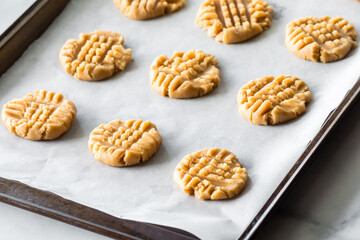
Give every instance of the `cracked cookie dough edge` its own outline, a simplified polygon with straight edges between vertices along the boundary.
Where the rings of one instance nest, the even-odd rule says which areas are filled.
[[[1,113],[1,117],[3,125],[8,129],[10,133],[28,140],[37,141],[45,141],[54,140],[60,137],[70,130],[71,127],[76,118],[77,109],[74,103],[66,98],[63,94],[51,91],[48,91],[40,89],[42,90],[37,90],[32,93],[27,94],[22,98],[15,98],[9,101],[3,105]],[[12,104],[15,102],[22,102],[24,105],[29,98],[36,101],[39,97],[46,98],[48,94],[53,95],[57,95],[63,99],[58,105],[66,110],[68,118],[64,120],[64,116],[58,117],[61,121],[61,125],[49,125],[47,122],[43,122],[42,125],[48,124],[47,126],[53,126],[53,128],[49,130],[49,127],[47,127],[41,135],[31,133],[28,137],[28,133],[24,135],[15,125],[14,127],[14,122],[18,123],[22,119],[17,119],[8,115],[5,110],[9,110],[8,108],[8,104]],[[28,107],[24,107],[25,111]],[[18,105],[20,103],[14,103]],[[63,114],[63,112],[57,114]],[[36,132],[36,128],[34,131]]]
[[[312,99],[312,95],[309,86],[302,80],[294,76],[282,74],[276,77],[272,76],[268,76],[249,81],[241,87],[238,91],[236,101],[237,99],[238,110],[241,116],[253,124],[266,126],[271,125],[275,125],[290,121],[299,117],[305,113],[308,105]],[[300,81],[299,85],[300,84],[304,87],[304,91],[296,93],[289,99],[284,100],[289,100],[295,98],[303,103],[303,110],[301,106],[295,114],[291,111],[287,111],[283,112],[283,109],[277,105],[278,106],[272,107],[272,111],[265,113],[268,114],[263,116],[267,118],[261,118],[257,116],[253,117],[254,112],[248,110],[252,107],[247,110],[242,102],[244,98],[242,92],[250,86],[254,86],[255,82],[264,81],[265,83],[263,87],[271,83],[281,77],[282,81],[288,78],[294,79],[294,84],[296,84],[296,81]],[[269,103],[274,104],[268,99],[263,101],[258,109],[263,106],[265,106]],[[299,98],[299,95],[301,95],[302,98]],[[254,102],[252,106],[256,104]],[[276,93],[279,94],[279,92]]]
[[[267,2],[262,0],[260,1],[265,9],[266,10],[261,11],[267,14],[264,22],[259,22],[255,21],[252,23],[253,15],[257,10],[256,8],[253,13],[248,16],[249,12],[248,5],[257,4],[252,1],[246,5],[246,17],[248,21],[246,23],[252,25],[251,29],[247,28],[245,29],[243,25],[239,26],[233,26],[229,28],[224,25],[224,17],[222,12],[221,15],[222,21],[218,16],[216,8],[215,0],[205,0],[200,6],[197,12],[194,24],[206,31],[209,37],[213,38],[217,41],[226,44],[232,44],[244,42],[260,34],[271,27],[272,19],[274,10]],[[213,20],[211,24],[207,23],[211,15],[216,15],[216,17],[212,16]],[[239,19],[242,19],[241,16],[235,16]],[[257,6],[252,6],[251,10],[252,9]],[[221,12],[223,11],[221,7]],[[241,20],[239,21],[243,24]],[[207,20],[201,19],[203,18]],[[230,20],[233,21],[234,19]]]
[[[173,180],[175,183],[186,195],[193,196],[198,199],[207,201],[214,200],[227,200],[236,198],[245,188],[247,184],[249,178],[247,169],[244,166],[239,160],[235,154],[226,149],[216,148],[205,148],[192,153],[188,154],[181,159],[181,161],[177,164],[173,173]],[[191,156],[202,154],[206,155],[209,151],[217,151],[217,154],[222,151],[226,151],[229,155],[233,155],[239,166],[242,170],[241,177],[241,183],[238,183],[238,187],[231,197],[226,193],[221,192],[220,194],[218,190],[214,190],[211,195],[204,198],[200,192],[195,191],[195,189],[187,190],[186,187],[182,184],[185,173],[179,170],[185,159]],[[197,176],[193,176],[193,178],[195,177]]]
[[[162,5],[157,5],[156,7],[150,6],[152,9],[152,11],[150,11],[145,8],[139,10],[139,8],[137,9],[133,7],[131,2],[130,5],[127,5],[125,0],[113,0],[114,5],[118,8],[123,15],[131,19],[136,20],[145,21],[143,20],[148,20],[160,17],[164,15],[172,13],[177,11],[184,7],[186,4],[186,0],[179,0],[175,3],[168,3],[167,1],[159,3]]]
[[[206,95],[212,92],[219,85],[221,81],[220,76],[220,69],[218,65],[219,64],[217,59],[214,55],[206,53],[198,49],[193,49],[186,52],[182,52],[174,51],[170,58],[164,54],[159,56],[155,58],[150,66],[150,85],[159,95],[175,99],[189,99],[201,97]],[[204,83],[200,86],[196,86],[192,81],[198,78],[193,79],[184,81],[174,91],[173,87],[172,82],[176,82],[182,78],[181,73],[174,75],[169,73],[167,74],[161,71],[159,71],[159,67],[164,65],[165,62],[173,61],[177,57],[181,56],[182,57],[188,54],[195,54],[194,60],[200,54],[206,55],[203,60],[208,59],[208,61],[205,61],[207,65],[207,71],[201,72],[202,74],[210,72],[213,74],[209,74],[214,77],[210,82]],[[164,87],[157,84],[160,79],[164,79],[163,82],[170,81],[168,85]],[[195,66],[203,64],[205,62],[202,62]],[[187,90],[180,93],[179,90]],[[171,63],[170,68],[173,67]],[[204,76],[208,76],[207,74]]]
[[[356,38],[357,38],[357,34],[353,24],[349,23],[346,19],[339,17],[335,17],[323,16],[319,18],[312,16],[305,16],[307,17],[297,18],[293,20],[286,25],[285,38],[285,44],[289,51],[294,55],[302,59],[317,62],[327,63],[332,62],[339,61],[345,58],[357,45]],[[314,38],[308,33],[304,31],[301,27],[297,25],[299,21],[307,19],[311,19],[315,21],[321,20],[320,21],[337,19],[339,18],[348,22],[347,24],[352,28],[350,33],[345,33],[348,34],[346,38],[349,44],[348,44],[347,48],[341,50],[340,54],[333,52],[329,52],[329,50],[324,50]],[[297,27],[301,28],[301,32],[305,35],[302,39],[307,40],[304,38],[311,38],[311,43],[307,43],[307,45],[300,50],[292,43],[292,39],[289,37],[297,30],[292,30]],[[337,50],[334,48],[330,50]]]
[[[132,48],[125,48],[124,43],[124,39],[123,35],[112,31],[97,30],[91,33],[79,33],[79,39],[69,39],[64,43],[59,52],[58,58],[65,72],[75,78],[79,80],[92,82],[93,81],[99,81],[106,80],[110,78],[116,73],[120,71],[124,71],[126,67],[130,62],[134,60],[132,57]],[[76,61],[79,53],[86,42],[87,37],[91,38],[92,35],[111,37],[118,41],[117,45],[119,45],[122,47],[121,56],[115,59],[118,60],[122,60],[122,61],[119,67],[118,64],[114,63],[109,64],[89,63],[84,60],[80,62],[78,66],[74,69],[72,69],[72,62]],[[84,62],[84,66],[79,66]],[[95,71],[95,74],[91,73]],[[78,69],[81,67],[83,69]]]
[[[104,164],[114,167],[126,167],[140,164],[145,162],[151,159],[158,151],[162,143],[162,137],[157,129],[156,125],[152,122],[139,119],[134,119],[123,121],[117,119],[109,122],[101,124],[93,129],[89,135],[88,140],[88,147],[94,158],[98,161]],[[116,125],[125,125],[129,122],[135,122],[140,120],[142,124],[148,122],[151,130],[149,131],[142,132],[142,137],[138,141],[142,139],[147,138],[150,134],[152,137],[150,138],[154,141],[152,145],[152,150],[147,158],[144,160],[142,155],[144,150],[148,149],[149,150],[149,146],[141,148],[140,151],[138,146],[136,150],[129,148],[122,152],[119,148],[115,148],[112,146],[108,146],[104,145],[92,136],[98,131],[109,125],[113,127]],[[139,144],[137,142],[130,145]]]

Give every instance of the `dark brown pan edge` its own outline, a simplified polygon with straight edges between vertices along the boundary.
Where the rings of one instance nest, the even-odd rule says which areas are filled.
[[[50,192],[37,189],[17,181],[0,178],[0,201],[61,221],[116,239],[172,239],[176,240],[187,239],[198,239],[196,236],[182,230],[168,227],[163,227],[158,225],[128,220],[117,218],[100,211],[66,199]]]
[[[305,150],[295,164],[287,174],[252,221],[238,239],[250,239],[255,233],[261,224],[270,217],[270,216],[282,200],[287,192],[293,187],[301,176],[301,171],[308,167],[315,159],[314,156],[318,148],[323,144],[325,140],[335,128],[345,114],[350,108],[356,99],[360,97],[360,76],[356,83],[347,93],[338,107],[331,111],[327,118],[322,125],[320,130],[312,141],[309,142]]]
[[[59,14],[70,0],[38,0],[13,23],[0,37],[0,76],[19,58],[32,42],[39,37]]]

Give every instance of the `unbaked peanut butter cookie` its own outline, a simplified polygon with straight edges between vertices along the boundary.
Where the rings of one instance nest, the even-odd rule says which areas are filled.
[[[247,171],[239,162],[235,155],[228,150],[216,148],[207,148],[186,156],[185,156],[177,166],[173,175],[175,183],[187,194],[192,195],[199,199],[204,200],[208,199],[215,200],[233,198],[241,192],[245,186],[247,181]]]
[[[164,55],[157,57],[152,63],[150,71],[150,81],[152,88],[162,96],[167,96],[171,98],[193,98],[202,96],[212,91],[220,82],[219,71],[217,67],[218,61],[213,55],[207,54],[199,50],[193,50],[186,52],[175,52],[171,58]]]
[[[273,13],[273,9],[265,1],[259,0],[207,0],[202,3],[198,12],[195,23],[200,27],[207,30],[210,37],[214,37],[217,41],[222,42],[227,44],[241,42],[253,37],[259,34],[270,27]]]
[[[21,99],[13,99],[3,106],[2,113],[2,122],[10,132],[27,139],[32,140],[51,140],[57,138],[67,131],[71,127],[76,115],[76,109],[75,105],[61,94],[53,92],[48,92],[44,90],[37,90],[32,94],[28,94]]]
[[[276,78],[272,76],[261,78],[251,81],[240,89],[237,96],[237,102],[241,115],[252,123],[262,125],[275,124],[293,119],[306,111],[306,105],[311,101],[311,94],[307,85],[304,81],[292,76],[281,75]]]
[[[350,52],[350,50],[356,46],[356,39],[357,35],[354,26],[347,21],[339,17],[333,17],[325,16],[320,18],[310,17],[306,17],[294,20],[286,26],[286,38],[285,42],[288,49],[295,55],[301,58],[317,62],[321,61],[324,63],[335,61],[342,59]]]
[[[125,49],[123,45],[124,41],[123,36],[115,32],[105,31],[96,31],[95,33],[85,34],[79,34],[80,40],[71,39],[66,42],[60,51],[59,56],[60,61],[66,72],[81,80],[92,81],[102,80],[111,77],[114,73],[124,69],[131,60],[132,50],[130,49]]]
[[[103,124],[93,130],[90,134],[88,144],[89,148],[97,160],[111,166],[120,167],[138,164],[138,163],[147,161],[153,154],[155,154],[160,146],[162,139],[154,124],[148,121],[136,120],[130,120],[123,122],[119,120],[115,120],[107,124]]]
[[[171,13],[176,11],[183,7],[186,3],[186,0],[113,0],[114,3],[120,10],[124,15],[132,19],[139,20],[144,20],[153,18],[161,16],[165,14]]]

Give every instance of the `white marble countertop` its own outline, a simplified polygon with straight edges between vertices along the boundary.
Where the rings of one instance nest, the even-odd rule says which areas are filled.
[[[286,239],[290,240],[295,239],[317,240],[322,239],[332,240],[339,239],[345,240],[360,239],[360,110],[360,100],[352,107],[351,112],[347,114],[342,123],[321,149],[318,158],[298,183],[296,188],[285,200],[269,221],[259,232],[255,239],[269,240]]]

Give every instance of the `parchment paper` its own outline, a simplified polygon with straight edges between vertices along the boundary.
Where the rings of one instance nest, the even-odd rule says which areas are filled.
[[[0,176],[17,180],[38,188],[51,191],[64,197],[101,210],[118,217],[157,223],[184,229],[193,233],[203,239],[233,239],[241,234],[304,150],[308,142],[313,138],[328,115],[340,102],[346,93],[355,83],[359,75],[360,52],[357,47],[344,60],[327,64],[305,61],[291,54],[284,44],[285,25],[295,18],[312,15],[320,17],[324,15],[344,17],[360,31],[360,3],[353,0],[337,0],[269,1],[275,12],[271,28],[259,36],[241,44],[226,45],[209,38],[206,32],[193,24],[200,1],[188,0],[186,7],[173,14],[148,21],[134,21],[123,16],[110,0],[72,0],[63,12],[48,29],[0,79],[0,105],[14,98],[19,98],[37,89],[45,89],[62,93],[76,104],[78,111],[77,118],[69,132],[57,140],[46,142],[32,142],[10,134],[4,126],[0,126]],[[236,154],[249,173],[248,185],[238,198],[225,201],[201,201],[186,195],[172,181],[172,174],[176,165],[185,155],[207,147],[225,148]],[[299,77],[309,85],[313,98],[305,114],[296,120],[276,126],[257,126],[249,123],[237,113],[236,94],[239,88],[249,81],[262,76],[287,74]],[[188,100],[178,100],[162,97],[152,90],[149,83],[149,67],[154,58],[162,54],[170,55],[175,51],[186,51],[192,49],[200,49],[218,57],[222,81],[217,89],[207,96]],[[109,30],[118,32],[124,35],[126,47],[132,48],[134,61],[124,71],[105,81],[97,82],[80,81],[65,73],[58,60],[58,52],[68,38],[77,38],[80,32],[88,33],[96,30]],[[163,138],[163,143],[157,154],[146,163],[134,167],[118,168],[109,167],[95,160],[87,147],[88,135],[97,126],[115,119],[126,120],[135,118],[149,120],[156,124]]]

